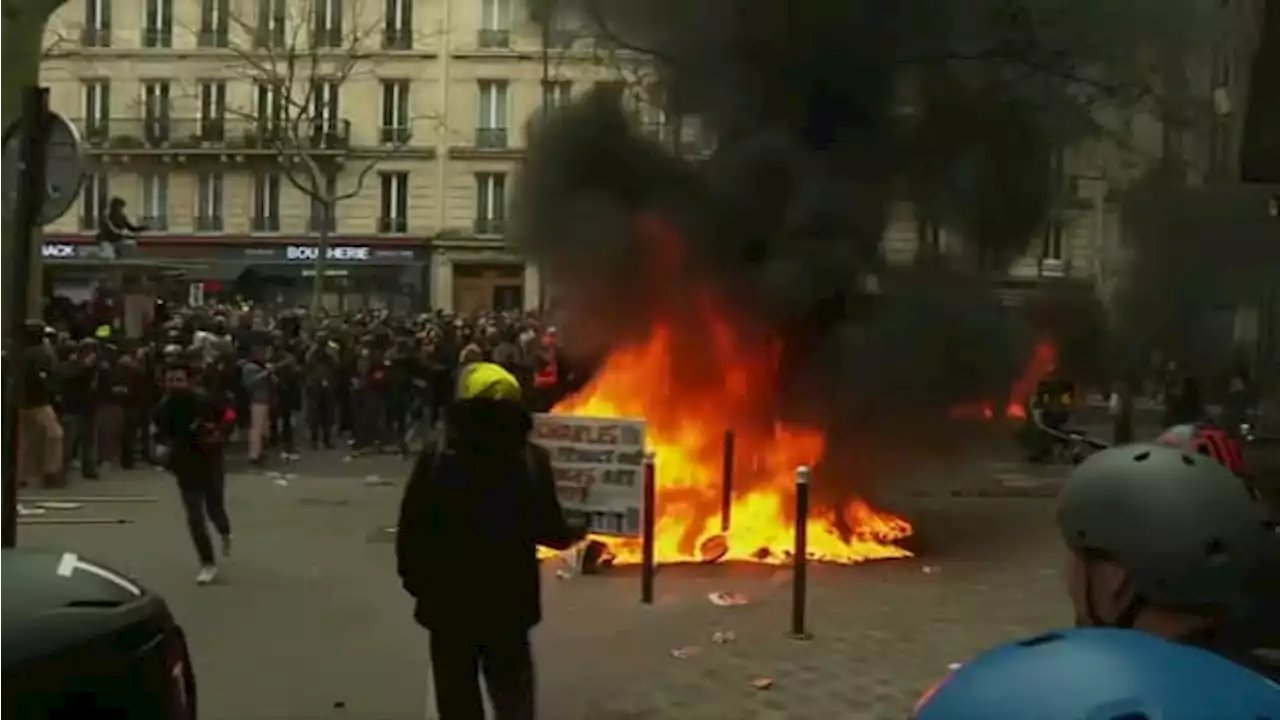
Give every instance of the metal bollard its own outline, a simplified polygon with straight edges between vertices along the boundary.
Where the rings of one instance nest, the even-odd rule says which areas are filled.
[[[656,567],[655,546],[656,487],[655,472],[656,458],[653,453],[646,453],[643,469],[643,498],[642,543],[641,594],[641,603],[650,605],[654,603],[654,579]]]
[[[809,509],[809,494],[811,475],[811,469],[807,466],[801,466],[796,469],[795,480],[795,534],[793,552],[792,597],[790,637],[795,640],[809,640],[812,636],[806,630],[807,588],[807,521]]]
[[[728,533],[731,526],[731,520],[735,463],[735,434],[733,430],[726,430],[724,435],[723,448],[722,473],[721,524],[721,533]]]

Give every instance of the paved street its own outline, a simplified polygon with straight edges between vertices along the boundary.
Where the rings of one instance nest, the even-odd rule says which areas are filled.
[[[918,693],[953,663],[994,642],[1068,622],[1048,499],[1062,471],[988,462],[904,485],[894,504],[913,516],[927,551],[921,558],[856,567],[817,567],[812,577],[809,642],[788,639],[789,571],[755,566],[666,568],[659,575],[657,605],[642,607],[634,570],[561,581],[548,568],[544,592],[547,619],[535,634],[543,717],[559,720],[669,718],[902,718]],[[66,495],[151,495],[159,500],[148,503],[88,503],[78,510],[48,512],[43,518],[120,517],[129,524],[22,526],[19,542],[71,549],[127,571],[165,595],[189,633],[199,676],[202,718],[217,720],[290,720],[297,719],[410,720],[424,717],[425,636],[414,624],[394,571],[390,536],[378,531],[392,523],[407,462],[385,457],[342,462],[334,453],[295,463],[288,478],[238,473],[228,480],[237,547],[220,584],[201,588],[193,583],[195,564],[172,480],[155,471],[138,471],[94,484],[78,483]],[[744,593],[751,601],[744,607],[716,608],[706,595],[721,590]],[[732,643],[712,642],[716,631],[733,631]],[[365,480],[373,474],[395,481],[389,486]],[[772,687],[758,690],[752,682],[768,678]]]

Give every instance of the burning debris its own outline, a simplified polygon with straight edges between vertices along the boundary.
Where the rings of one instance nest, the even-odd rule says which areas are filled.
[[[667,116],[695,116],[719,141],[710,157],[685,159],[639,134],[617,87],[600,88],[535,124],[513,210],[513,235],[545,273],[571,357],[597,366],[590,382],[553,409],[556,413],[645,419],[649,443],[657,458],[657,557],[659,562],[787,562],[796,520],[791,510],[796,466],[815,466],[814,509],[807,526],[812,558],[843,563],[910,555],[895,543],[912,534],[909,522],[874,508],[865,500],[870,484],[955,439],[954,408],[978,398],[1011,396],[1007,414],[1021,411],[1020,351],[1007,314],[981,278],[936,264],[897,269],[883,262],[881,247],[896,181],[931,151],[895,109],[904,70],[934,46],[924,42],[943,3],[907,2],[919,15],[879,2],[712,1],[704,2],[598,0],[580,9],[613,44],[654,60]],[[1026,238],[1042,218],[1047,200],[1017,194],[1040,171],[1040,152],[1010,153],[1000,139],[988,155],[971,137],[945,157],[973,171],[962,177],[985,197],[1010,191],[1020,207],[985,213],[966,226],[992,243],[977,249],[985,268],[999,265],[1008,237]],[[722,439],[727,429],[737,436],[731,528],[719,527]],[[1041,137],[1023,102],[1006,107],[1024,141]],[[618,564],[638,561],[639,543],[612,542]],[[931,127],[947,125],[948,103],[929,107]],[[964,74],[941,62],[928,70],[961,82]],[[994,14],[992,21],[1002,35],[1015,20]],[[990,97],[962,108],[971,117]]]

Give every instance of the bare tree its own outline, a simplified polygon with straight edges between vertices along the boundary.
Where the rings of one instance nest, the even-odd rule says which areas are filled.
[[[363,3],[283,0],[271,0],[253,4],[251,13],[230,12],[227,45],[236,58],[243,79],[253,84],[254,94],[248,106],[228,106],[227,112],[249,120],[253,141],[274,152],[279,172],[312,203],[312,227],[319,239],[310,311],[319,312],[323,295],[330,241],[340,204],[359,195],[378,165],[411,141],[413,123],[426,119],[409,117],[407,125],[381,129],[375,147],[353,147],[350,123],[338,114],[344,88],[371,74],[374,51],[384,43],[385,20],[380,13],[365,12]]]

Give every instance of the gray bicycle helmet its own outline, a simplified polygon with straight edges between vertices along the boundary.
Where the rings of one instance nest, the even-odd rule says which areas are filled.
[[[1074,551],[1099,553],[1114,560],[1132,572],[1137,593],[1149,603],[1172,607],[1208,607],[1232,604],[1244,593],[1250,578],[1277,539],[1264,507],[1240,478],[1212,459],[1175,448],[1148,444],[1134,444],[1104,450],[1091,456],[1074,470],[1060,494],[1057,521],[1065,542]]]

